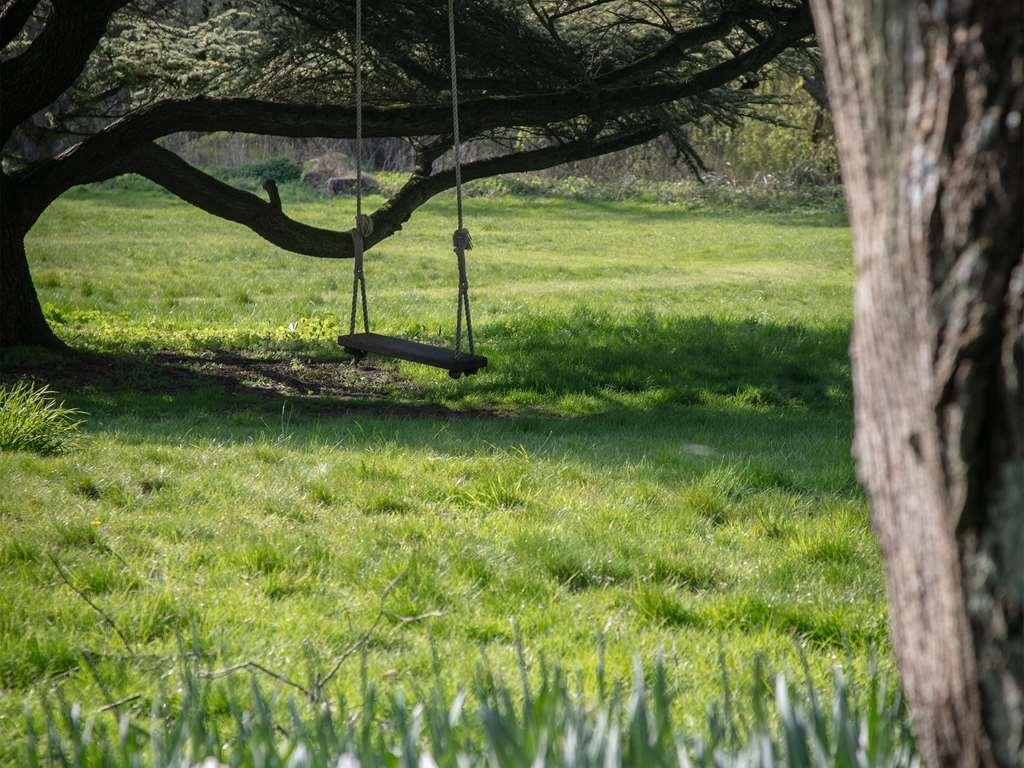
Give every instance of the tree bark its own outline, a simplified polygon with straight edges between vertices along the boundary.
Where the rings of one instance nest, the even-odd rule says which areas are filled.
[[[928,766],[1019,766],[1024,764],[1024,348],[1024,161],[1021,150],[1024,109],[1024,15],[1020,2],[874,0],[812,0],[815,20],[824,57],[854,235],[857,278],[853,350],[856,431],[854,450],[887,569],[891,634],[922,755]]]
[[[0,191],[0,348],[14,346],[41,346],[55,348],[63,347],[46,322],[30,275],[24,243],[26,229],[14,193],[4,177]]]

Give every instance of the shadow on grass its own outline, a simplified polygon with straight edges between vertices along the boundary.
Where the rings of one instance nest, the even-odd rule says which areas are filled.
[[[709,318],[662,317],[642,311],[627,324],[605,313],[582,310],[564,315],[529,314],[484,329],[482,334],[492,365],[480,375],[453,386],[438,371],[436,384],[409,382],[386,359],[353,368],[347,356],[313,357],[288,352],[264,354],[238,352],[161,350],[153,353],[52,353],[28,350],[11,350],[0,355],[0,381],[29,376],[45,382],[85,406],[93,399],[112,404],[118,400],[150,397],[167,409],[186,401],[189,408],[223,410],[225,406],[280,409],[283,396],[322,412],[334,405],[340,410],[392,409],[399,402],[407,410],[421,408],[428,419],[453,410],[441,405],[462,400],[478,407],[470,415],[507,415],[531,407],[557,406],[561,397],[586,397],[621,408],[624,395],[638,398],[634,408],[672,404],[720,404],[716,398],[728,398],[741,406],[822,410],[845,409],[851,401],[847,329],[823,329],[752,322],[722,323]]]
[[[643,311],[626,323],[604,314],[581,311],[564,316],[529,315],[486,328],[487,350],[496,364],[472,388],[486,399],[500,401],[517,392],[534,392],[546,397],[585,396],[610,399],[622,394],[649,394],[656,404],[707,405],[718,397],[736,398],[739,405],[825,409],[846,406],[850,400],[848,333],[844,328],[825,329],[745,321],[725,323],[706,318],[665,318]]]
[[[88,352],[60,354],[28,350],[7,351],[0,355],[0,382],[28,376],[48,384],[88,413],[128,409],[141,415],[160,416],[179,409],[220,415],[233,411],[279,412],[286,401],[294,410],[294,417],[355,414],[436,418],[526,416],[573,411],[564,403],[585,399],[587,412],[652,409],[671,405],[827,411],[848,410],[850,395],[847,331],[745,321],[724,323],[705,318],[666,318],[644,311],[627,323],[603,313],[579,311],[566,315],[527,315],[485,328],[486,352],[493,363],[484,373],[453,385],[439,370],[436,384],[405,380],[388,360],[355,367],[344,354],[334,358],[216,351],[97,354]]]
[[[411,382],[389,363],[356,368],[346,358],[218,351],[56,355],[25,350],[0,354],[0,383],[26,376],[48,383],[71,405],[87,412],[87,432],[116,432],[121,443],[177,442],[183,439],[238,443],[287,440],[292,447],[338,444],[355,450],[378,451],[395,447],[465,458],[506,453],[577,461],[611,468],[643,462],[657,477],[733,463],[767,489],[857,494],[848,447],[852,430],[846,331],[747,322],[719,323],[704,319],[667,319],[644,313],[627,324],[593,312],[559,316],[525,316],[487,329],[487,353],[493,362],[485,373],[454,383],[440,371]]]

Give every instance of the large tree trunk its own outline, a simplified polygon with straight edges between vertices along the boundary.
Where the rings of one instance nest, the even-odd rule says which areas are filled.
[[[24,242],[26,230],[14,192],[4,178],[0,192],[0,348],[27,345],[62,347],[62,343],[55,336],[44,318],[29,271]]]
[[[1024,113],[1024,11],[1019,0],[812,0],[824,56],[855,240],[857,279],[853,343],[856,433],[854,449],[887,568],[892,639],[922,754],[929,766],[1024,766],[1024,373],[1024,167],[1021,148]]]

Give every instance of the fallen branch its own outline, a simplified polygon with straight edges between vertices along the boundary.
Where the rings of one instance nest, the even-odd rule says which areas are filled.
[[[226,677],[236,672],[244,670],[250,670],[259,672],[290,686],[304,693],[307,697],[312,698],[312,695],[309,689],[279,673],[274,671],[255,661],[248,660],[223,669],[210,672],[200,672],[200,676],[213,680]]]
[[[135,701],[141,698],[142,694],[140,693],[136,693],[115,701],[111,702],[95,710],[94,714],[101,714],[118,708],[124,705]]]
[[[382,593],[380,599],[380,608],[374,620],[371,624],[353,644],[338,656],[327,675],[322,678],[318,675],[314,682],[316,698],[320,699],[324,687],[336,674],[345,661],[364,647],[366,643],[386,616],[383,606],[384,602],[405,575],[404,571],[390,582]]]
[[[72,581],[69,574],[66,569],[51,552],[48,557],[54,565],[57,571],[64,583],[92,608],[117,635],[126,648],[131,654],[135,655],[135,650],[127,638],[110,615],[94,602],[81,590]]]
[[[251,659],[222,669],[209,672],[201,672],[200,676],[210,679],[220,679],[240,671],[248,670],[261,673],[302,692],[312,702],[324,702],[323,689],[335,676],[345,662],[363,649],[385,619],[390,619],[395,622],[390,632],[409,624],[444,615],[442,611],[434,610],[413,616],[402,616],[386,611],[383,603],[406,574],[404,572],[394,578],[381,593],[379,609],[371,624],[354,642],[335,658],[328,672],[324,676],[316,675],[311,690],[281,674]]]

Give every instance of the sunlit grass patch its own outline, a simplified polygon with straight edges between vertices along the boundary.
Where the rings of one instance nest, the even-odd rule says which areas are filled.
[[[0,386],[0,450],[27,451],[48,455],[60,453],[70,448],[81,424],[82,412],[73,408],[68,408],[56,400],[48,386],[39,386],[27,381],[21,381],[9,386]]]

